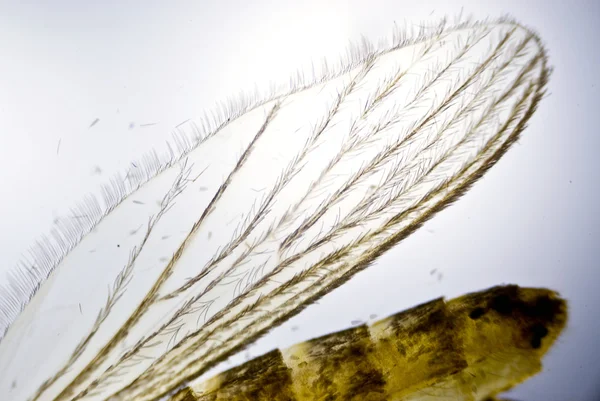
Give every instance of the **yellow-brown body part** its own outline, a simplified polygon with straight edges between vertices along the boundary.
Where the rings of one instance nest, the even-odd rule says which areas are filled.
[[[381,320],[369,326],[363,325],[297,344],[283,351],[275,350],[216,376],[209,380],[183,389],[173,397],[172,401],[319,401],[487,400],[523,381],[541,370],[541,359],[562,331],[567,319],[567,304],[551,290],[503,286],[465,295],[447,302],[440,298]]]

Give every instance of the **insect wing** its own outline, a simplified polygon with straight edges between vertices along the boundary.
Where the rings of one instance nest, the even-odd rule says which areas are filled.
[[[82,223],[64,223],[52,236],[42,240],[32,256],[39,271],[20,270],[13,277],[3,313],[9,323],[15,318],[0,344],[0,390],[15,400],[152,400],[203,372],[342,283],[456,199],[500,157],[518,137],[542,96],[549,74],[544,51],[537,36],[514,22],[506,20],[430,29],[409,40],[397,36],[395,42],[380,50],[366,43],[353,49],[341,67],[324,67],[317,78],[299,78],[286,89],[274,91],[266,100],[250,98],[231,105],[180,134],[168,156],[150,155],[102,189],[102,197],[89,198],[73,212],[87,217]],[[23,309],[18,300],[35,294]],[[50,305],[66,305],[61,311],[49,310]]]

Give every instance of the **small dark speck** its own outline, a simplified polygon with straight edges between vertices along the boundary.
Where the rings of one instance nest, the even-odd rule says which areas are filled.
[[[120,247],[120,244],[117,244],[117,247]]]
[[[80,303],[79,304],[79,309],[81,315],[82,313],[82,307]]]
[[[569,180],[569,183],[572,183],[572,180]]]
[[[97,124],[100,120],[99,118],[96,118],[90,125],[88,128],[88,129],[91,128]]]
[[[297,326],[292,326],[291,329],[291,331],[295,332],[296,331],[300,328]]]
[[[364,323],[360,320],[353,320],[352,322],[351,320],[351,325],[353,325],[354,326],[363,324]]]
[[[95,174],[99,174],[98,175],[102,174],[102,170],[99,166],[95,166],[93,172],[91,173]]]
[[[88,252],[92,253],[95,253],[96,251],[96,249],[93,249]]]
[[[377,318],[377,314],[372,314],[368,317],[371,319],[376,319]]]
[[[433,269],[430,271],[430,275],[434,275],[436,273],[437,269]]]
[[[143,205],[144,203],[144,202],[137,200],[133,200],[133,203]]]
[[[163,240],[168,239],[170,236],[169,235],[165,235],[160,238]]]
[[[208,236],[207,234],[208,239],[211,239],[212,235],[212,232],[208,232]]]
[[[152,126],[157,124],[155,121],[154,123],[149,123],[141,124],[138,126],[142,127],[145,127]]]
[[[129,124],[129,128],[130,130],[135,128],[135,124],[136,123],[132,122]]]
[[[13,380],[11,384],[11,388],[14,389],[17,387],[17,381],[15,380]]]
[[[209,188],[202,186],[198,188],[200,189],[199,190],[201,191],[205,191]]]
[[[169,260],[169,258],[165,257],[161,257],[159,260],[159,261],[164,262],[165,262]]]
[[[427,229],[426,231],[432,234],[436,232],[435,231],[431,229]]]

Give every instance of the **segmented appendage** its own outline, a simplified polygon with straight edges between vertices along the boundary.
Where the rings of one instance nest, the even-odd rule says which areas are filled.
[[[381,320],[369,326],[363,325],[297,344],[283,351],[275,350],[196,385],[192,384],[172,397],[171,401],[270,400],[274,401],[345,400],[367,401],[412,400],[488,400],[542,370],[541,359],[563,330],[567,316],[566,303],[551,290],[503,286],[465,295],[447,302],[440,298]]]

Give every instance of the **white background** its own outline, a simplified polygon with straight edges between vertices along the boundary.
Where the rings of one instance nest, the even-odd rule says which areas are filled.
[[[33,241],[51,227],[53,219],[121,168],[166,138],[173,127],[229,96],[260,83],[285,79],[304,63],[326,56],[334,57],[362,35],[374,40],[391,33],[394,22],[412,24],[462,12],[480,17],[498,17],[508,13],[538,32],[547,45],[554,71],[549,84],[550,96],[544,99],[518,144],[464,197],[380,259],[378,263],[268,335],[247,351],[251,356],[349,326],[352,320],[368,320],[371,313],[381,317],[439,296],[451,297],[503,283],[551,287],[569,300],[571,315],[568,330],[545,361],[545,372],[514,390],[512,398],[524,400],[592,400],[600,398],[600,372],[598,267],[600,230],[597,153],[600,149],[598,93],[600,3],[592,1],[551,2],[541,1],[335,1],[229,1],[191,2],[78,2],[74,1],[2,2],[0,8],[0,236],[1,272],[11,269]],[[88,128],[97,117],[100,122]]]

